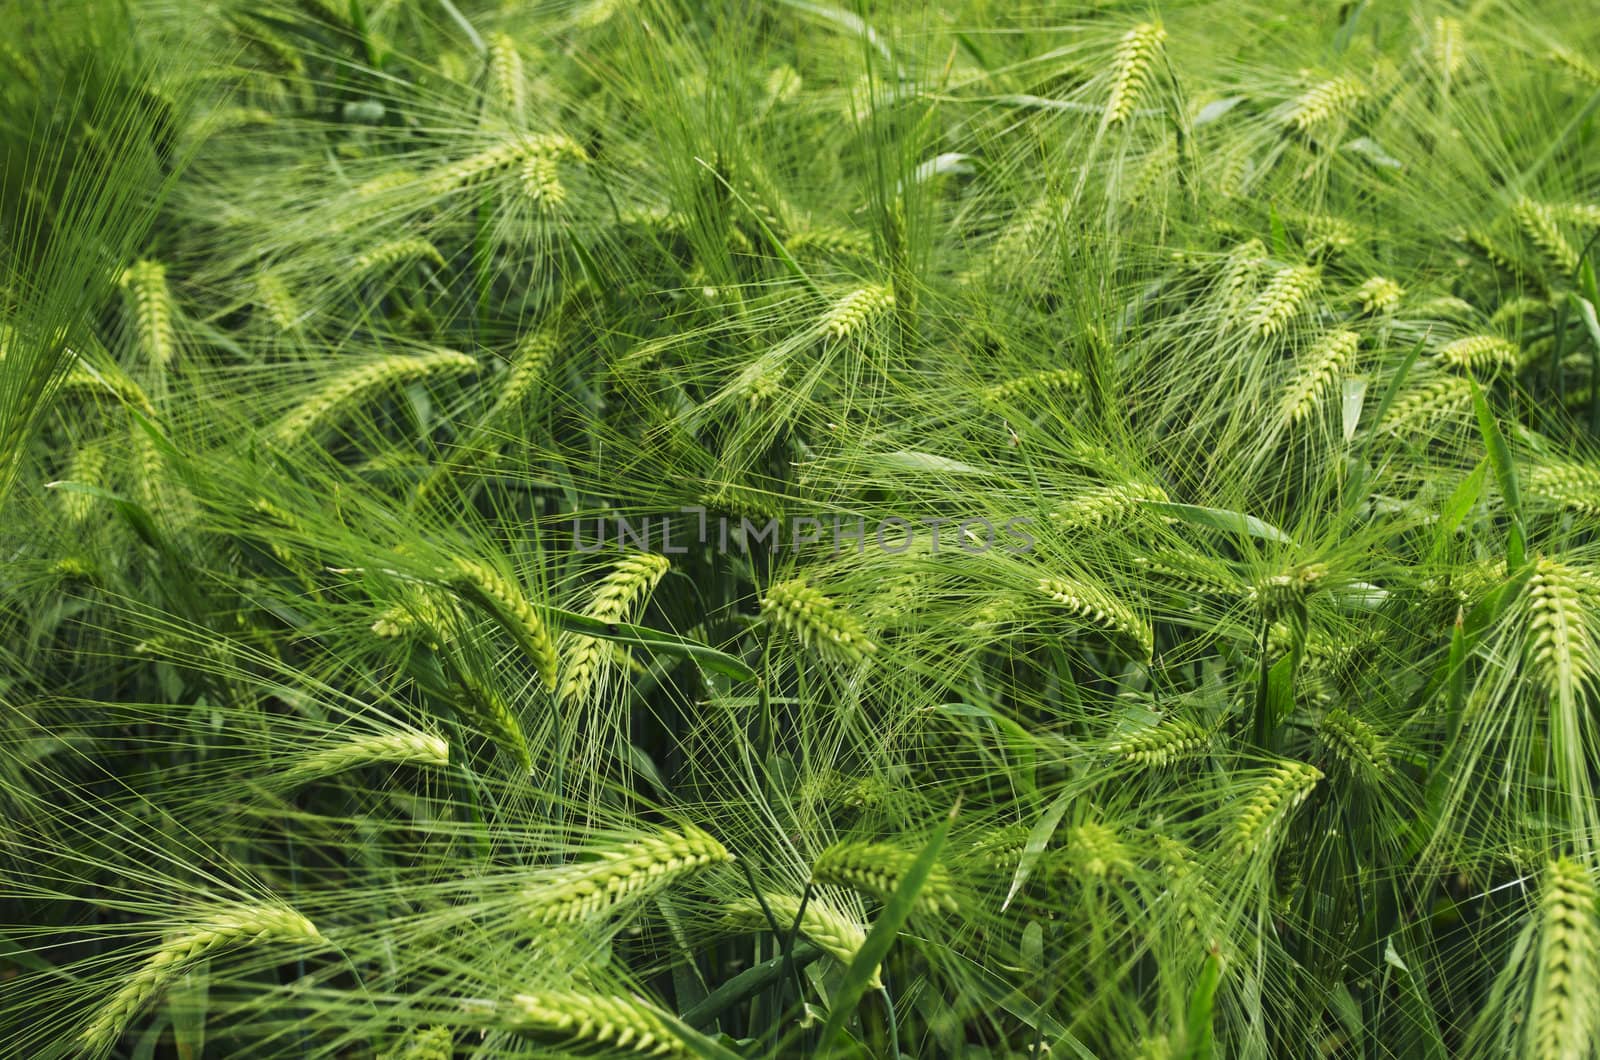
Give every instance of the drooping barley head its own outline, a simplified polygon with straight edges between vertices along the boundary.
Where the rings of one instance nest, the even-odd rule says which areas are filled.
[[[1384,276],[1374,275],[1365,280],[1355,291],[1355,297],[1366,314],[1380,314],[1388,312],[1397,306],[1405,294],[1404,289],[1398,282]]]
[[[422,237],[408,237],[385,242],[357,255],[353,263],[354,274],[359,275],[392,268],[399,265],[420,261],[429,261],[441,269],[445,264],[444,258],[431,242]]]
[[[637,553],[621,559],[601,582],[585,614],[609,623],[626,621],[639,603],[646,599],[670,567],[667,557],[652,553]],[[577,636],[566,652],[566,673],[560,689],[560,697],[563,702],[581,701],[587,698],[594,684],[606,645],[596,638]]]
[[[819,854],[812,866],[813,882],[847,887],[885,901],[893,894],[916,859],[914,853],[889,844],[845,841],[834,845]],[[948,870],[936,863],[917,897],[916,907],[925,913],[958,912],[959,906]]]
[[[515,40],[504,32],[493,32],[486,35],[488,58],[486,76],[489,100],[504,114],[512,117],[521,116],[526,110],[526,94],[523,61]]]
[[[1082,372],[1072,368],[1057,368],[1042,370],[986,387],[983,392],[984,400],[991,404],[1006,404],[1019,403],[1023,398],[1060,393],[1077,393],[1085,387],[1086,379]]]
[[[889,287],[881,285],[872,285],[859,288],[847,294],[831,307],[824,316],[821,323],[821,331],[824,336],[835,341],[841,341],[859,333],[873,321],[895,305],[895,296]]]
[[[1107,103],[1104,118],[1106,126],[1117,126],[1127,121],[1138,107],[1149,86],[1152,71],[1159,58],[1166,36],[1164,28],[1159,23],[1143,23],[1129,30],[1120,41],[1113,59],[1110,94]]]
[[[1600,518],[1600,470],[1590,464],[1545,457],[1527,469],[1524,488],[1530,497],[1588,518]]]
[[[1577,270],[1579,259],[1579,253],[1568,241],[1558,225],[1554,211],[1550,207],[1521,195],[1512,206],[1512,216],[1527,237],[1563,275],[1569,275]]]
[[[527,917],[541,925],[573,923],[601,916],[624,902],[656,892],[701,869],[733,861],[733,856],[717,841],[697,828],[687,827],[677,832],[665,831],[597,851],[597,860],[572,864],[544,875],[538,883],[522,892]]]
[[[1514,343],[1496,335],[1473,335],[1449,342],[1440,348],[1437,355],[1441,364],[1456,370],[1471,370],[1477,372],[1516,366],[1521,358],[1521,352]]]
[[[1318,734],[1326,750],[1355,776],[1371,779],[1383,778],[1393,772],[1393,766],[1384,740],[1365,722],[1341,708],[1335,708],[1323,716],[1318,728]]]
[[[558,659],[557,649],[546,622],[519,586],[488,564],[462,557],[455,557],[441,575],[446,584],[459,596],[484,610],[519,646],[542,679],[547,690],[554,691],[557,683]]]
[[[855,618],[801,577],[770,586],[761,604],[763,614],[777,626],[795,635],[805,646],[846,663],[858,663],[877,651],[877,646],[865,633]]]
[[[852,918],[831,906],[819,894],[812,894],[806,902],[802,917],[800,897],[784,894],[766,893],[763,897],[781,933],[788,933],[799,917],[798,932],[848,968],[865,941],[865,929]],[[771,930],[771,925],[759,901],[754,898],[742,898],[727,906],[727,919],[743,930]],[[883,986],[879,972],[875,968],[868,983],[875,989]]]
[[[1180,719],[1153,725],[1117,738],[1107,746],[1107,752],[1127,762],[1145,767],[1162,767],[1176,761],[1203,753],[1210,744],[1210,734],[1198,724]]]
[[[477,361],[468,355],[450,350],[435,350],[419,355],[394,355],[381,357],[332,377],[314,394],[286,416],[272,429],[271,437],[279,446],[290,447],[310,439],[314,433],[373,396],[403,385],[428,379],[457,376],[477,370]]]
[[[1360,343],[1359,333],[1338,328],[1321,336],[1303,360],[1304,366],[1286,389],[1280,407],[1282,421],[1292,424],[1299,423],[1314,413],[1326,399],[1342,376],[1353,365]]]
[[[1274,273],[1260,293],[1245,311],[1244,325],[1247,335],[1253,338],[1267,338],[1281,333],[1290,322],[1303,311],[1320,284],[1320,271],[1312,265],[1286,266]]]
[[[564,1047],[564,1055],[600,1055],[654,1057],[669,1060],[694,1060],[698,1055],[675,1029],[671,1017],[655,1006],[635,996],[601,995],[576,991],[543,991],[514,995],[509,1023],[518,1033]]]
[[[1309,795],[1324,775],[1316,768],[1303,762],[1285,761],[1273,769],[1269,775],[1257,785],[1238,814],[1232,830],[1232,848],[1237,856],[1251,855],[1264,850],[1275,840],[1280,826]]]
[[[131,1020],[180,975],[196,962],[234,945],[256,942],[316,943],[324,940],[311,921],[285,907],[265,904],[240,904],[221,909],[190,927],[169,937],[141,966],[124,980],[121,986],[97,1012],[79,1036],[79,1042],[88,1052],[103,1050],[115,1042]]]
[[[1284,117],[1285,124],[1297,132],[1305,134],[1341,118],[1348,117],[1365,98],[1367,94],[1364,84],[1352,75],[1342,75],[1320,82],[1297,97],[1290,103]]]
[[[1573,859],[1561,858],[1547,865],[1541,887],[1538,961],[1526,1030],[1526,1056],[1538,1060],[1580,1060],[1591,1055],[1600,1024],[1597,1020],[1597,1003],[1600,999],[1600,910],[1597,906],[1596,890],[1588,871]]]
[[[139,349],[152,366],[163,369],[171,365],[176,355],[177,344],[174,323],[173,302],[164,267],[158,262],[146,259],[134,263],[122,275],[122,285],[127,295]]]
[[[376,733],[339,742],[310,751],[288,766],[287,775],[295,783],[371,765],[397,765],[408,764],[446,767],[449,761],[449,746],[445,740],[435,735],[417,730],[401,729],[388,732]]]
[[[1058,605],[1064,613],[1082,623],[1107,633],[1128,638],[1140,648],[1144,657],[1149,658],[1153,651],[1153,633],[1150,626],[1137,612],[1099,587],[1084,582],[1061,578],[1045,578],[1038,583],[1038,591]]]
[[[1143,504],[1168,502],[1169,497],[1160,487],[1149,483],[1127,482],[1088,487],[1053,509],[1049,515],[1053,523],[1065,530],[1105,529],[1114,526],[1135,515]]]
[[[1592,604],[1593,582],[1579,569],[1542,556],[1536,562],[1526,588],[1527,643],[1530,663],[1549,694],[1565,706],[1571,705],[1593,686],[1598,656],[1587,615]]]

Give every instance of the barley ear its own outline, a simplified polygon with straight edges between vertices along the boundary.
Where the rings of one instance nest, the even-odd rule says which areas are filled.
[[[1547,866],[1541,889],[1538,965],[1527,1023],[1526,1056],[1540,1060],[1582,1060],[1593,1055],[1595,1035],[1600,1034],[1600,980],[1600,912],[1597,908],[1595,887],[1583,865],[1564,857]]]
[[[1239,813],[1234,826],[1232,848],[1236,856],[1241,857],[1269,851],[1279,837],[1280,827],[1309,795],[1323,776],[1319,770],[1303,762],[1287,761],[1274,768],[1268,776],[1257,785]]]
[[[454,351],[441,349],[418,355],[394,355],[379,358],[334,376],[323,384],[322,388],[280,420],[271,433],[271,437],[279,446],[290,447],[309,441],[318,431],[370,398],[391,388],[438,377],[456,376],[478,369],[477,361],[470,356]]]
[[[597,851],[600,860],[569,865],[545,874],[522,892],[523,907],[529,920],[538,925],[575,923],[604,915],[622,902],[657,892],[684,877],[704,869],[732,861],[733,857],[720,842],[697,828],[686,827],[678,831],[665,831]]]
[[[86,1051],[97,1052],[111,1047],[134,1018],[175,979],[196,962],[230,946],[243,943],[277,941],[305,943],[324,941],[311,921],[281,906],[240,904],[221,910],[191,927],[173,935],[133,973],[125,979],[115,994],[99,1009],[77,1039]]]
[[[557,649],[543,618],[516,584],[487,564],[457,556],[440,575],[456,594],[484,610],[521,648],[540,676],[546,689],[553,692],[556,688],[558,665]]]
[[[428,765],[442,768],[449,764],[449,746],[441,737],[416,730],[399,729],[353,738],[310,751],[289,766],[287,776],[293,781],[304,781],[374,764],[393,765],[407,764]]]
[[[877,651],[877,645],[866,636],[858,622],[830,599],[808,584],[803,577],[770,586],[761,604],[763,614],[778,627],[795,635],[805,646],[816,649],[820,654],[850,663],[858,663]]]
[[[608,622],[625,622],[637,606],[642,604],[669,569],[669,562],[664,556],[648,553],[640,553],[622,559],[602,582],[586,612],[589,616]],[[592,690],[607,646],[595,637],[576,636],[565,653],[566,670],[559,694],[562,702],[583,701]]]
[[[1366,96],[1365,86],[1353,76],[1343,75],[1316,84],[1293,100],[1285,113],[1285,124],[1297,132],[1304,134],[1309,133],[1340,118],[1348,117]]]
[[[1139,647],[1144,658],[1149,659],[1153,653],[1153,632],[1148,622],[1130,607],[1096,586],[1084,582],[1061,578],[1047,578],[1038,581],[1038,591],[1059,606],[1064,613],[1083,624],[1110,634],[1126,637]]]
[[[575,991],[542,991],[514,996],[511,1026],[521,1034],[558,1044],[573,1051],[571,1055],[600,1055],[655,1057],[671,1060],[695,1060],[699,1055],[674,1028],[675,1021],[659,1008],[637,997],[600,995]]]
[[[1120,41],[1113,60],[1111,86],[1103,121],[1107,126],[1114,127],[1127,121],[1138,107],[1149,86],[1152,71],[1166,38],[1166,30],[1159,24],[1145,23],[1136,26],[1127,32]]]
[[[164,268],[159,262],[141,259],[123,273],[122,284],[127,293],[140,350],[151,365],[163,369],[170,366],[176,355],[176,340],[173,303]]]
[[[875,319],[894,306],[896,297],[889,287],[881,285],[873,285],[860,288],[850,292],[833,305],[824,316],[820,326],[823,336],[835,341],[841,341],[859,333]]]
[[[1113,740],[1107,747],[1108,753],[1128,763],[1148,767],[1160,767],[1204,752],[1210,741],[1210,734],[1198,724],[1184,720],[1175,720],[1151,726]]]
[[[510,116],[521,116],[527,108],[523,61],[514,39],[502,32],[494,32],[487,35],[488,55],[487,78],[489,97],[501,111]]]
[[[847,841],[835,844],[822,852],[812,864],[813,882],[848,887],[887,902],[917,858],[915,854],[888,844]],[[948,870],[941,865],[935,865],[917,898],[917,908],[926,913],[958,912],[960,908]]]
[[[727,908],[727,920],[745,930],[770,930],[772,926],[766,914],[769,909],[780,932],[786,934],[799,918],[799,932],[848,968],[866,940],[865,928],[829,904],[820,895],[812,894],[805,902],[802,916],[801,899],[792,895],[767,893],[762,895],[766,908],[755,898],[739,899]],[[869,981],[870,987],[877,989],[884,986],[879,971],[875,967]]]

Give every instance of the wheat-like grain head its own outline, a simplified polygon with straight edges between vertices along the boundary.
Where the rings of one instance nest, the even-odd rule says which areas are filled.
[[[763,614],[779,627],[793,634],[806,646],[824,655],[849,663],[858,663],[877,651],[877,646],[865,633],[855,618],[813,587],[802,577],[771,585],[761,604]]]
[[[1365,280],[1356,290],[1354,294],[1364,313],[1375,315],[1390,312],[1400,303],[1405,293],[1404,288],[1394,280],[1380,275],[1374,275]]]
[[[1240,598],[1248,596],[1248,587],[1226,560],[1185,549],[1166,549],[1147,555],[1132,556],[1133,565],[1152,578],[1157,579],[1167,587],[1185,593]]]
[[[377,1055],[379,1060],[455,1060],[455,1044],[453,1032],[448,1026],[435,1026],[427,1028],[416,1028],[407,1033],[394,1046]]]
[[[1348,117],[1368,94],[1365,85],[1352,75],[1341,75],[1315,85],[1291,101],[1284,117],[1285,124],[1297,132],[1307,134],[1340,118]]]
[[[892,895],[916,859],[915,854],[889,844],[847,841],[832,845],[818,856],[812,866],[812,882],[847,887],[885,901]],[[948,870],[936,863],[918,895],[915,907],[926,913],[958,912],[960,908]]]
[[[1555,213],[1549,206],[1535,201],[1526,196],[1520,196],[1512,205],[1512,215],[1519,227],[1527,237],[1563,275],[1570,275],[1577,270],[1579,260],[1578,251],[1569,243],[1558,225]]]
[[[1465,376],[1449,375],[1426,380],[1407,390],[1397,397],[1379,425],[1379,429],[1386,432],[1401,433],[1421,430],[1437,420],[1461,414],[1471,404],[1471,383]]]
[[[1102,589],[1084,582],[1062,578],[1045,578],[1038,581],[1037,590],[1055,603],[1068,615],[1085,624],[1109,633],[1126,637],[1139,646],[1146,659],[1153,653],[1153,633],[1150,626],[1137,612]]]
[[[1514,367],[1521,361],[1522,353],[1515,344],[1499,336],[1486,334],[1469,336],[1451,341],[1438,350],[1437,356],[1440,364],[1453,369],[1480,372],[1507,367]]]
[[[450,702],[457,712],[497,746],[511,754],[525,774],[534,771],[531,750],[516,714],[502,695],[493,687],[465,677],[456,682]]]
[[[1222,259],[1217,286],[1225,317],[1232,320],[1249,304],[1250,294],[1261,271],[1269,261],[1265,246],[1259,239],[1253,238],[1234,246]]]
[[[652,553],[637,553],[621,559],[601,582],[586,612],[589,616],[608,622],[626,622],[636,606],[645,600],[668,571],[670,564],[666,557]],[[579,636],[574,638],[566,653],[566,674],[561,686],[560,697],[563,702],[578,702],[587,698],[594,685],[606,644],[597,638]]]
[[[827,311],[820,324],[821,333],[826,337],[835,341],[841,341],[859,333],[875,319],[894,306],[895,298],[893,291],[885,285],[870,285],[853,290],[844,296]]]
[[[698,828],[686,827],[679,831],[665,831],[597,851],[598,860],[570,865],[544,875],[538,883],[523,892],[524,909],[531,921],[544,925],[572,923],[603,915],[625,901],[654,893],[697,871],[734,860],[732,855],[719,842]]]
[[[793,254],[813,252],[839,257],[865,257],[872,252],[872,237],[862,230],[832,225],[808,222],[793,233],[786,245]]]
[[[407,237],[384,242],[358,255],[353,262],[354,275],[360,275],[418,261],[430,261],[438,267],[443,268],[446,262],[438,249],[427,239],[420,237]]]
[[[1600,206],[1588,203],[1559,203],[1547,205],[1546,209],[1558,220],[1580,227],[1592,229],[1600,228]]]
[[[438,169],[425,183],[425,189],[431,196],[444,197],[474,186],[508,171],[533,157],[584,160],[589,156],[577,142],[561,133],[519,134],[508,137],[471,156]]]
[[[1202,727],[1192,722],[1180,719],[1153,725],[1117,738],[1107,746],[1107,752],[1129,763],[1149,767],[1161,767],[1182,759],[1204,753],[1210,745],[1210,734]]]
[[[1517,327],[1525,318],[1547,312],[1551,307],[1549,300],[1526,295],[1509,298],[1498,306],[1490,318],[1490,325],[1496,328]]]
[[[294,330],[302,319],[302,311],[282,278],[272,271],[263,270],[256,278],[256,293],[257,303],[265,313],[268,320],[282,333]]]
[[[1600,1032],[1600,980],[1600,910],[1597,905],[1595,888],[1588,871],[1574,859],[1562,858],[1551,863],[1545,870],[1540,899],[1539,953],[1526,1032],[1525,1056],[1539,1060],[1586,1060],[1594,1054],[1595,1041]]]
[[[1066,531],[1078,531],[1092,529],[1108,529],[1132,517],[1143,504],[1168,502],[1169,498],[1165,491],[1153,484],[1131,481],[1089,487],[1080,491],[1070,499],[1052,509],[1050,519],[1057,526]]]
[[[1320,284],[1321,272],[1316,266],[1299,265],[1285,267],[1275,272],[1245,312],[1244,324],[1246,332],[1251,338],[1265,338],[1279,334],[1306,306]]]
[[[158,262],[146,259],[129,266],[122,276],[122,285],[127,295],[140,351],[152,366],[162,369],[169,367],[175,358],[177,349],[173,302],[164,267]]]
[[[1539,557],[1526,587],[1527,636],[1529,659],[1536,674],[1551,695],[1564,706],[1572,705],[1594,684],[1597,654],[1587,616],[1591,602],[1584,597],[1593,593],[1593,586],[1582,571],[1546,557]]]
[[[446,767],[449,760],[449,746],[445,740],[433,734],[411,729],[398,729],[361,736],[310,751],[288,766],[287,775],[292,781],[298,782],[375,764],[391,765],[410,764]]]
[[[1244,856],[1267,849],[1275,838],[1278,828],[1309,795],[1324,775],[1316,768],[1303,762],[1285,761],[1274,768],[1270,774],[1258,784],[1239,812],[1232,831],[1232,849],[1237,856]]]
[[[1545,457],[1527,469],[1524,488],[1528,496],[1588,518],[1600,518],[1600,470],[1590,464]]]
[[[1381,778],[1393,772],[1393,766],[1384,740],[1365,722],[1341,708],[1335,708],[1324,715],[1318,727],[1318,734],[1325,749],[1354,775],[1367,778]]]
[[[370,627],[375,636],[386,639],[418,638],[435,650],[454,641],[461,618],[461,613],[454,600],[436,588],[419,586],[407,587],[401,599],[387,607],[379,614]]]
[[[1157,61],[1166,38],[1166,30],[1158,23],[1144,23],[1134,27],[1125,34],[1119,43],[1112,62],[1111,88],[1103,120],[1107,126],[1117,126],[1127,121],[1138,107],[1149,85],[1152,69]]]
[[[1062,393],[1076,393],[1082,391],[1087,381],[1083,373],[1075,369],[1063,367],[1038,371],[986,387],[982,393],[984,400],[991,404],[1010,404],[1019,402],[1024,398]]]
[[[521,116],[526,110],[526,95],[523,60],[515,40],[504,32],[490,32],[486,37],[488,60],[486,78],[489,98],[506,116]]]
[[[1296,424],[1306,419],[1319,408],[1342,376],[1353,364],[1360,345],[1360,335],[1352,330],[1335,329],[1320,336],[1303,361],[1303,367],[1287,387],[1280,405],[1280,417],[1285,423]]]
[[[1557,46],[1548,52],[1548,58],[1559,67],[1571,73],[1581,81],[1592,87],[1600,88],[1600,67],[1590,62],[1567,48]]]
[[[240,904],[219,910],[197,924],[168,938],[95,1014],[78,1039],[86,1051],[95,1052],[110,1048],[133,1018],[187,968],[222,949],[242,943],[276,941],[306,943],[324,941],[322,936],[308,919],[284,907],[266,904]]]
[[[1278,573],[1266,576],[1257,581],[1250,593],[1250,599],[1269,614],[1275,614],[1301,601],[1321,587],[1329,572],[1325,564],[1313,562],[1296,565]]]
[[[475,371],[479,365],[473,357],[451,350],[436,350],[418,355],[396,355],[381,357],[332,377],[317,392],[279,421],[271,432],[271,438],[280,446],[291,447],[311,439],[314,433],[372,396],[403,385],[428,379],[456,376]]]
[[[1453,78],[1460,70],[1466,59],[1466,47],[1462,25],[1459,19],[1447,16],[1436,16],[1431,23],[1429,38],[1429,54],[1434,68],[1441,77],[1446,79]]]
[[[601,995],[577,991],[543,991],[514,995],[510,1023],[519,1033],[564,1046],[569,1051],[563,1055],[601,1055],[655,1057],[682,1060],[694,1060],[699,1056],[673,1028],[673,1020],[659,1008],[635,996]]]
[[[553,213],[566,203],[567,196],[566,187],[562,181],[559,160],[552,155],[545,153],[533,153],[524,158],[518,169],[519,184],[525,197],[543,212]]]
[[[107,482],[108,462],[106,446],[100,442],[89,442],[76,447],[62,476],[64,480],[104,489]],[[67,521],[73,525],[83,525],[95,511],[96,499],[90,495],[74,491],[61,490],[56,494]]]
[[[1128,846],[1114,829],[1096,821],[1087,821],[1068,830],[1066,837],[1066,858],[1080,876],[1097,880],[1111,880],[1130,872],[1134,865],[1134,855]]]
[[[812,894],[804,904],[804,913],[801,917],[801,899],[793,895],[766,893],[762,895],[780,931],[787,934],[799,916],[799,932],[848,968],[867,938],[864,927],[825,901],[820,895]],[[740,930],[770,930],[771,926],[760,902],[753,897],[735,900],[726,909],[726,918]],[[874,969],[868,984],[876,990],[883,985],[878,969]]]
[[[455,557],[439,575],[457,595],[481,608],[492,617],[523,651],[542,679],[547,691],[556,690],[559,659],[556,645],[543,618],[519,586],[488,564],[463,557]]]

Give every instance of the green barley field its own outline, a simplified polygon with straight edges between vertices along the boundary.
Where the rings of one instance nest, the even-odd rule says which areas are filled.
[[[1600,1029],[1600,10],[1581,0],[0,0],[0,1058],[399,1060],[534,1057],[1180,1060],[1596,1058]]]

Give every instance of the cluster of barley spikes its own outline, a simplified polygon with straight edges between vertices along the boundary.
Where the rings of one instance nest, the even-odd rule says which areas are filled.
[[[1190,1],[995,4],[971,0],[81,0],[0,3],[0,1057],[438,1059],[524,1057],[1595,1058],[1600,1027],[1600,24],[1586,0]]]

